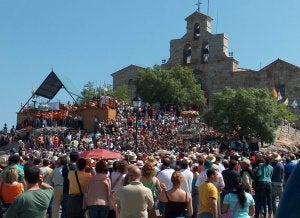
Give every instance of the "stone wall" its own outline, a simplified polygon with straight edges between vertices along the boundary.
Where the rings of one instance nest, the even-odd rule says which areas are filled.
[[[129,66],[122,69],[110,75],[114,76],[113,77],[113,89],[115,89],[120,86],[125,85],[127,85],[129,90],[129,96],[132,100],[135,97],[136,93],[136,89],[134,83],[134,82],[137,78],[138,74],[138,71],[144,69],[142,67],[134,65],[129,65]]]

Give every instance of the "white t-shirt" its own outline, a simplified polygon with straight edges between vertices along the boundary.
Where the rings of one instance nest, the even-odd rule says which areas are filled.
[[[213,183],[219,191],[225,187],[225,185],[223,177],[221,173],[219,172],[217,172],[218,181],[217,179],[217,181]],[[199,187],[199,186],[207,180],[207,169],[203,171],[202,171],[199,175],[196,182],[195,186]]]
[[[225,170],[225,169],[224,165],[221,163],[216,164],[218,165],[219,171],[221,173],[223,173],[221,172]]]
[[[192,192],[192,188],[193,174],[189,169],[183,169],[181,170],[180,171],[180,172],[183,176],[183,180],[181,186],[182,189],[187,192],[190,193]]]
[[[165,184],[166,188],[167,191],[171,189],[173,186],[172,181],[171,183],[171,178],[174,171],[174,169],[170,168],[168,168],[163,170],[158,173],[157,178],[159,179],[160,183],[161,183]]]

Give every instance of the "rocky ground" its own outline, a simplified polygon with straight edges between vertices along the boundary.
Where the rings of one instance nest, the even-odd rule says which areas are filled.
[[[286,152],[299,152],[300,146],[300,131],[289,126],[285,125],[284,125],[282,126],[281,126],[277,129],[275,142],[273,144],[269,144],[260,149],[263,151],[267,151]]]

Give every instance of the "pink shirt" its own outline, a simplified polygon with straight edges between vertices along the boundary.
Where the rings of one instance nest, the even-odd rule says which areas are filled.
[[[104,205],[109,206],[109,203],[108,198],[110,194],[111,190],[111,183],[109,177],[105,174],[96,174],[96,175],[92,177],[89,181],[87,185],[86,200],[87,206],[98,205]]]

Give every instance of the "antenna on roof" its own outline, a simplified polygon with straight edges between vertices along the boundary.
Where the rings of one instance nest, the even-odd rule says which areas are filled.
[[[197,0],[199,1],[195,4],[197,7],[197,12],[201,13],[200,12],[200,8],[202,3],[201,4],[201,0]]]
[[[209,12],[210,0],[208,0],[207,12],[207,16],[209,16]]]
[[[54,72],[53,69],[53,64],[52,66],[52,71],[50,72]]]

